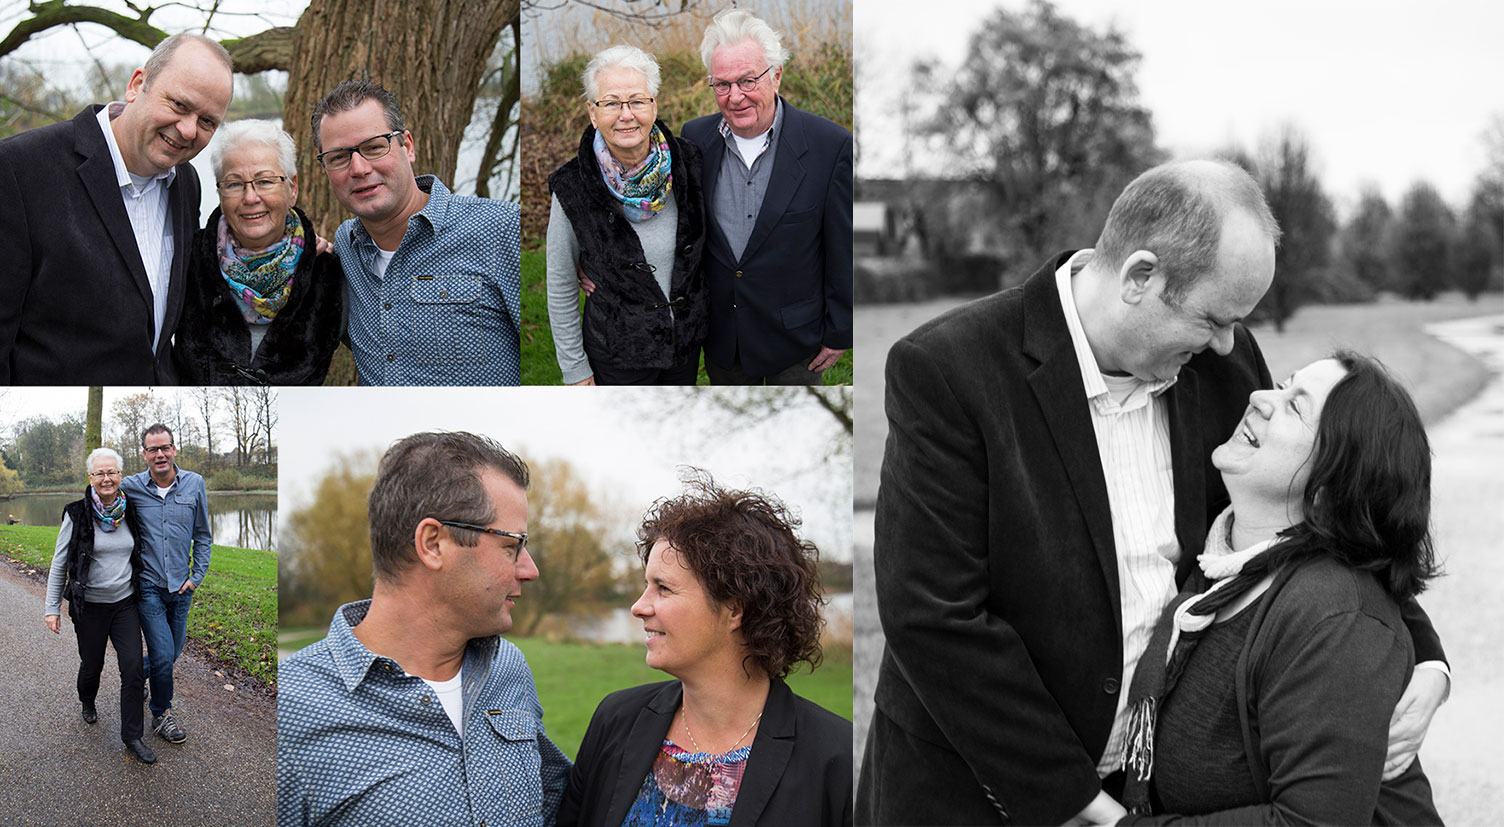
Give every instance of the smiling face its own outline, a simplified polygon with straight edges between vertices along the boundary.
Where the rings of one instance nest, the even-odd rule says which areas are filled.
[[[733,133],[742,138],[752,138],[764,133],[772,126],[776,113],[776,100],[781,81],[781,67],[773,68],[761,77],[753,91],[743,92],[736,81],[757,76],[769,68],[764,52],[758,42],[749,39],[719,47],[712,57],[710,65],[711,82],[726,81],[732,84],[727,95],[715,95],[717,104]]]
[[[143,69],[137,69],[130,79],[125,96],[126,108],[112,123],[123,160],[130,171],[141,176],[157,175],[192,159],[207,145],[223,119],[231,99],[233,85],[230,69],[202,44],[189,42],[180,45],[156,77],[147,78]]]
[[[658,539],[650,550],[645,571],[646,587],[642,595],[632,606],[632,614],[643,621],[647,647],[646,664],[680,678],[699,670],[719,668],[725,656],[736,651],[735,631],[739,626],[739,616],[730,607],[714,605],[694,572],[681,562],[678,554],[667,540]]]
[[[1299,502],[1310,474],[1310,462],[1322,410],[1332,389],[1348,373],[1342,364],[1333,359],[1324,359],[1302,368],[1275,389],[1253,392],[1244,418],[1229,439],[1213,451],[1212,459],[1230,490],[1263,497],[1276,502]]]
[[[277,151],[264,143],[247,140],[226,151],[223,156],[220,183],[236,181],[246,184],[239,195],[228,195],[220,189],[220,205],[229,227],[239,244],[253,251],[262,251],[283,238],[288,211],[296,202],[298,190],[295,172],[289,173],[281,169]],[[286,175],[288,180],[278,182],[270,193],[261,193],[249,182]]]
[[[475,546],[467,547],[446,539],[448,553],[457,563],[449,572],[447,587],[450,601],[460,617],[473,624],[467,631],[468,637],[486,637],[509,632],[513,625],[512,611],[522,595],[522,584],[538,579],[539,572],[530,554],[519,546],[518,539],[483,533]],[[519,533],[527,532],[527,500],[525,491],[513,481],[494,469],[487,468],[481,472],[481,480],[495,511],[495,516],[485,527]]]
[[[159,481],[170,481],[175,475],[175,463],[176,451],[172,438],[168,433],[158,432],[149,434],[143,440],[143,456],[153,479]]]
[[[414,140],[411,133],[405,132],[391,146],[387,154],[375,160],[368,160],[358,152],[353,153],[347,168],[326,172],[337,201],[366,222],[388,222],[406,211],[410,215],[409,207],[418,200],[418,191],[412,166],[416,158]],[[352,110],[327,115],[320,124],[321,152],[344,147],[356,147],[373,138],[392,131],[379,100],[368,99]]]
[[[601,135],[612,155],[630,169],[647,156],[649,149],[649,137],[656,118],[656,103],[649,103],[642,112],[633,112],[631,107],[623,105],[614,113],[587,102],[587,109],[592,125]],[[597,101],[604,102],[610,101],[625,102],[635,100],[643,101],[651,99],[646,78],[642,72],[620,66],[606,66],[596,73]]]
[[[1256,220],[1245,212],[1235,209],[1224,221],[1214,272],[1201,274],[1177,306],[1164,299],[1165,277],[1157,262],[1135,269],[1135,254],[1130,255],[1119,278],[1123,311],[1118,318],[1119,338],[1112,352],[1098,359],[1104,370],[1126,372],[1146,381],[1172,379],[1194,355],[1208,348],[1220,355],[1228,355],[1233,348],[1235,324],[1250,313],[1267,290],[1274,274],[1274,244]]]
[[[102,455],[96,458],[89,472],[89,479],[91,485],[102,501],[108,503],[113,502],[118,491],[121,479],[119,466],[113,457]]]

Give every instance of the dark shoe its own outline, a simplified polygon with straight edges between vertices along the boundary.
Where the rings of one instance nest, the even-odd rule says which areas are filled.
[[[161,715],[153,715],[152,728],[159,736],[170,743],[183,743],[188,735],[177,724],[174,718],[173,710],[169,708]]]
[[[157,758],[153,751],[139,739],[133,739],[125,742],[129,752],[133,754],[139,760],[147,764],[156,764]]]
[[[97,723],[97,714],[95,706],[92,702],[82,702],[81,716],[85,723],[92,724]]]

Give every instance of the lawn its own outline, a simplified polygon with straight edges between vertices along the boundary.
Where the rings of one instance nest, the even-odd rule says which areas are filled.
[[[507,638],[526,654],[545,712],[544,722],[549,737],[573,759],[597,704],[611,691],[666,680],[671,677],[645,665],[643,647],[632,645],[597,645],[577,643],[555,643],[536,638]],[[812,674],[806,666],[787,680],[794,692],[848,719],[852,718],[852,655],[850,649],[827,650],[825,662]],[[327,629],[309,628],[283,630],[284,650],[300,648],[321,638]]]
[[[269,551],[214,545],[212,549],[209,573],[194,595],[193,607],[188,616],[188,639],[203,648],[208,654],[243,670],[273,689],[276,684],[277,578],[276,553]],[[57,529],[43,526],[0,526],[0,552],[32,567],[44,577],[50,568],[58,533]]]
[[[562,376],[556,360],[548,315],[545,279],[546,256],[542,249],[522,252],[522,301],[523,307],[522,338],[522,385],[559,385],[562,381]],[[835,366],[824,373],[823,385],[851,385],[854,375],[852,351],[848,351]],[[697,385],[708,385],[709,381],[702,366],[697,380]]]

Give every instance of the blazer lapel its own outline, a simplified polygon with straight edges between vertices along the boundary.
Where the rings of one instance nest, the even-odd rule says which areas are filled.
[[[783,107],[782,135],[775,136],[776,152],[768,186],[755,223],[741,259],[746,261],[772,233],[774,226],[782,217],[805,176],[805,169],[800,159],[808,150],[801,119],[802,113],[778,99]]]
[[[102,223],[122,262],[148,307],[152,307],[152,294],[142,260],[116,178],[115,169],[108,147],[95,119],[98,109],[92,107],[74,118],[75,132],[75,150],[85,159],[76,167],[81,183],[93,203]]]
[[[718,126],[711,126],[708,144],[701,147],[702,151],[702,190],[706,211],[712,218],[707,223],[707,236],[706,252],[722,260],[727,268],[734,269],[737,263],[730,251],[730,246],[718,222],[713,219],[715,213],[714,198],[726,150],[724,138],[720,135]]]
[[[1121,624],[1119,584],[1108,492],[1078,363],[1055,284],[1055,270],[1069,258],[1063,254],[1029,279],[1024,288],[1024,353],[1041,362],[1028,378],[1071,484],[1072,489],[1109,588],[1115,624]]]
[[[174,233],[174,248],[169,277],[168,294],[162,329],[154,332],[157,338],[157,352],[161,353],[176,326],[186,293],[187,266],[197,225],[199,187],[193,185],[197,175],[188,163],[179,166],[168,194],[168,222]]]
[[[775,679],[771,685],[758,733],[753,742],[728,827],[751,827],[759,821],[782,777],[792,754],[796,733],[792,693],[784,682]]]
[[[1172,456],[1172,468],[1175,502],[1175,529],[1181,552],[1177,567],[1177,585],[1183,584],[1205,542],[1206,516],[1205,458],[1203,454],[1202,426],[1199,397],[1199,378],[1193,369],[1183,368],[1176,383],[1161,396],[1161,401],[1167,404]]]
[[[661,745],[682,696],[682,684],[676,681],[664,686],[638,714],[626,741],[621,747],[622,762],[605,814],[604,825],[620,825],[640,790],[660,751]]]

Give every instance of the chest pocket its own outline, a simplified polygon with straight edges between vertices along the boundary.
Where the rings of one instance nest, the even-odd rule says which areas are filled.
[[[541,756],[538,744],[538,721],[531,713],[519,710],[493,710],[487,712],[486,719],[495,738],[496,754],[495,769],[506,782],[498,788],[506,791],[503,797],[508,817],[515,824],[542,824]]]
[[[438,275],[414,278],[410,288],[410,296],[414,304],[413,343],[415,360],[420,365],[458,365],[479,363],[484,355],[486,338],[495,326],[495,319],[488,325],[485,320],[488,311],[483,302],[483,278],[478,275]]]

